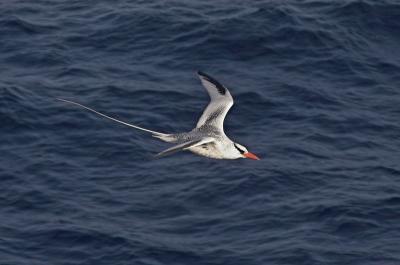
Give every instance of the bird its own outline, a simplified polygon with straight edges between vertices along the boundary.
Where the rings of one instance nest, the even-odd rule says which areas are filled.
[[[195,128],[188,132],[176,133],[163,133],[151,130],[131,124],[104,114],[93,109],[76,102],[60,98],[57,98],[57,100],[76,105],[101,116],[127,126],[150,133],[154,137],[166,142],[175,144],[175,145],[155,155],[158,158],[173,154],[177,152],[187,150],[195,154],[215,159],[229,159],[248,158],[254,160],[261,160],[256,155],[248,151],[246,147],[234,141],[227,137],[224,131],[224,120],[228,112],[233,105],[233,99],[227,87],[223,85],[213,77],[201,71],[197,71],[198,76],[202,84],[210,96],[210,101],[199,119]]]

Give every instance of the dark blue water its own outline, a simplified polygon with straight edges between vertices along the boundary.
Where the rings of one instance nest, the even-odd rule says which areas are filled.
[[[137,264],[150,265],[173,264],[305,264],[400,265],[400,4],[398,0],[376,1],[227,1],[15,1],[0,3],[0,265],[73,264]],[[77,107],[56,101],[56,97],[73,100],[146,128],[167,132],[178,132],[192,129],[209,98],[195,75],[196,70],[206,71],[228,87],[236,101],[225,123],[226,134],[259,156],[262,160],[212,160],[185,152],[154,160],[153,155],[169,146],[142,132],[111,122]]]

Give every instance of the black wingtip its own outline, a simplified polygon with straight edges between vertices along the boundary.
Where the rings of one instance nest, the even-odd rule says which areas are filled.
[[[207,76],[205,73],[199,70],[198,69],[197,74],[200,76]]]
[[[225,95],[226,93],[226,88],[214,78],[207,74],[201,71],[197,71],[197,74],[201,77],[202,77],[208,81],[214,84],[218,91],[221,95]]]

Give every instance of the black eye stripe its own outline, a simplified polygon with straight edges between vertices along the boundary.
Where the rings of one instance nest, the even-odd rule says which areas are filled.
[[[234,147],[242,154],[246,152],[243,150],[242,150],[235,145],[237,144],[234,144]]]

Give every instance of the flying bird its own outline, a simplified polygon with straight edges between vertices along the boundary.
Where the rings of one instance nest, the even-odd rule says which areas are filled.
[[[197,73],[203,85],[207,91],[211,100],[198,121],[196,127],[189,132],[177,133],[170,134],[157,132],[134,125],[114,118],[99,112],[91,108],[75,102],[58,98],[58,100],[76,105],[109,119],[128,126],[137,129],[150,133],[155,137],[165,142],[174,143],[175,145],[157,154],[156,157],[160,157],[172,154],[179,151],[188,150],[198,155],[216,159],[228,159],[249,158],[255,160],[260,160],[257,156],[247,150],[244,146],[234,142],[225,135],[223,125],[225,117],[233,104],[233,99],[228,89],[214,78],[204,72],[198,71]]]

